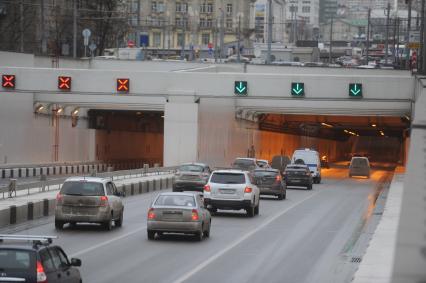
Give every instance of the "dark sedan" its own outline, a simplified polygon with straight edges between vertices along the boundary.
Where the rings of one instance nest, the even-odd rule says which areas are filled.
[[[291,164],[286,167],[286,169],[284,173],[284,178],[287,185],[288,186],[301,186],[305,187],[309,190],[311,190],[312,189],[313,179],[310,171],[308,166],[303,164]]]
[[[253,172],[256,183],[260,191],[260,195],[270,195],[277,196],[279,200],[286,199],[286,185],[282,178],[281,174],[280,174],[279,170],[274,169],[270,168],[265,168],[263,169],[257,169]]]

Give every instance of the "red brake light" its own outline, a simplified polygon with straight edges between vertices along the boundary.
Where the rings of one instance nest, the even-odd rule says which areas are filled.
[[[150,208],[148,212],[148,219],[155,219],[156,216],[154,212],[154,208]]]
[[[246,187],[244,191],[244,193],[251,193],[252,192],[252,188],[250,187]]]
[[[192,212],[192,220],[194,221],[198,221],[199,219],[198,211],[195,209],[193,209]]]
[[[36,263],[37,281],[39,283],[47,283],[47,277],[44,271],[44,268],[40,261],[37,261]]]
[[[278,182],[282,180],[282,179],[281,175],[277,175],[276,178],[277,183]]]
[[[108,197],[106,196],[101,196],[100,199],[100,203],[101,201],[100,205],[103,206],[107,206],[108,204]]]
[[[58,193],[56,197],[57,205],[61,205],[63,200],[63,195],[59,193]]]
[[[204,191],[207,192],[211,192],[211,187],[209,185],[205,185],[204,187]]]

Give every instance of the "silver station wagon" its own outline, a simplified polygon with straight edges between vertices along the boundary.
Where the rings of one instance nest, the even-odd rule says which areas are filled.
[[[156,197],[148,211],[147,231],[148,239],[153,240],[156,234],[160,236],[164,233],[176,233],[191,234],[195,235],[197,240],[201,241],[205,235],[205,237],[210,237],[211,217],[209,212],[204,206],[204,202],[200,193],[192,192],[172,192],[168,193],[161,193]]]
[[[66,180],[56,198],[55,221],[55,225],[56,229],[62,229],[64,224],[68,223],[74,225],[79,222],[99,223],[103,225],[106,230],[111,230],[113,221],[116,227],[121,227],[123,222],[123,215],[124,207],[121,199],[122,193],[118,191],[114,183],[108,179],[92,177],[71,177]]]

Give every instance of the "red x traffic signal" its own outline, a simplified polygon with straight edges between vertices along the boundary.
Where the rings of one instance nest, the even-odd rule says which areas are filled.
[[[15,75],[2,75],[2,87],[5,88],[9,88],[14,89],[15,87]]]
[[[130,88],[130,80],[127,78],[120,78],[118,79],[117,80],[117,92],[129,92]]]
[[[71,77],[63,76],[59,76],[58,79],[58,88],[61,90],[71,90]]]

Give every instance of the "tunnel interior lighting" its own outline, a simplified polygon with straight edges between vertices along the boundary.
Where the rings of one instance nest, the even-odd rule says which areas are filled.
[[[352,131],[346,130],[345,128],[344,132],[351,135],[356,136],[360,136],[358,134]]]
[[[74,116],[76,116],[79,112],[79,108],[75,108],[77,109],[75,109],[70,113]]]
[[[136,115],[142,115],[142,113],[138,111],[137,113],[136,111]]]
[[[60,114],[65,110],[61,107],[57,109],[56,112],[58,114]]]
[[[380,135],[382,136],[386,136],[385,135],[383,131],[380,131]]]
[[[322,125],[326,127],[333,128],[333,125],[322,122],[321,125]]]
[[[372,127],[377,127],[377,125],[375,124],[371,124]]]
[[[45,106],[44,108],[44,105],[40,104],[38,105],[37,105],[35,109],[35,113],[40,113],[43,109],[44,111]]]

